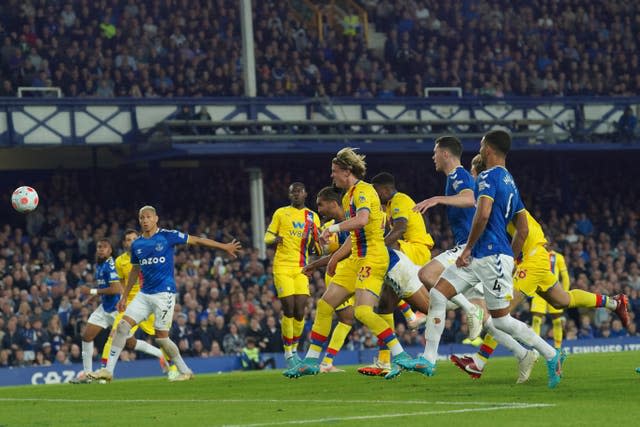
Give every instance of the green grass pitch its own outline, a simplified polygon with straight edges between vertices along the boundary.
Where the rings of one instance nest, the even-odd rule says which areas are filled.
[[[117,380],[107,385],[58,385],[0,388],[0,426],[203,426],[282,426],[291,425],[314,426],[385,426],[394,425],[427,426],[500,426],[555,425],[570,426],[635,424],[640,418],[640,375],[633,371],[640,364],[640,352],[571,355],[565,364],[563,380],[557,389],[549,390],[546,385],[546,365],[539,359],[528,384],[516,385],[516,361],[512,358],[497,358],[491,361],[480,380],[472,380],[446,360],[439,362],[437,375],[431,379],[409,371],[392,381],[361,376],[350,366],[346,372],[290,380],[283,377],[279,371],[201,375],[191,382],[169,383],[164,379]]]

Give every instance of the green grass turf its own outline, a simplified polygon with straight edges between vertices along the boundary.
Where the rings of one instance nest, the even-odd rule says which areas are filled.
[[[48,385],[0,388],[0,426],[161,426],[280,425],[382,426],[397,425],[424,426],[495,426],[556,425],[569,426],[634,424],[640,416],[640,375],[633,371],[640,363],[640,354],[636,352],[570,356],[565,365],[563,380],[555,391],[547,388],[545,363],[539,359],[529,383],[515,386],[516,362],[511,358],[497,358],[491,361],[480,380],[472,380],[449,362],[439,362],[437,375],[431,379],[409,371],[392,381],[361,376],[350,366],[346,372],[290,380],[283,377],[279,371],[201,375],[191,382],[169,383],[163,379],[120,380],[107,385]],[[529,406],[535,404],[545,404],[554,406]]]

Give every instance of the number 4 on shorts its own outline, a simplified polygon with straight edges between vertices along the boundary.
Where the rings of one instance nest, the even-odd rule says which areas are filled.
[[[496,280],[492,289],[495,291],[499,292],[501,291],[501,287],[498,280]]]

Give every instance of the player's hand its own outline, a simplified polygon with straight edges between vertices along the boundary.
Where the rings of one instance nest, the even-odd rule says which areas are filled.
[[[424,213],[429,209],[439,204],[439,198],[440,197],[436,196],[424,200],[418,203],[414,206],[413,211]]]
[[[328,244],[332,234],[334,234],[329,231],[327,227],[322,232],[319,237],[320,242],[323,246]]]
[[[79,291],[81,295],[90,295],[90,292],[91,288],[83,285],[83,286],[78,287],[78,291]]]
[[[237,258],[236,252],[237,253],[242,247],[240,242],[239,242],[235,239],[233,239],[230,243],[224,244],[223,245],[223,250],[224,250],[233,258]]]
[[[126,298],[123,297],[125,296],[121,296],[119,302],[118,302],[116,307],[119,313],[120,312],[124,312],[126,309],[127,305]]]
[[[275,241],[274,241],[276,245],[278,245],[282,243],[283,241],[283,237],[281,236],[276,236]]]
[[[311,277],[316,268],[313,264],[308,264],[302,269],[302,273],[309,277]]]
[[[461,254],[457,259],[456,262],[456,266],[460,268],[469,266],[471,261],[471,249],[469,249],[465,247],[465,248]]]

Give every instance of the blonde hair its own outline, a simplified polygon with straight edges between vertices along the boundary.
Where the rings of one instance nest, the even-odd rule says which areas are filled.
[[[484,163],[480,154],[478,154],[472,159],[471,163],[471,167],[475,170],[478,175],[486,169],[486,165]]]
[[[333,159],[332,162],[341,168],[349,170],[356,178],[360,179],[364,178],[366,171],[365,155],[357,154],[355,148],[347,147],[340,150]]]
[[[139,209],[139,216],[145,211],[152,211],[154,215],[157,215],[156,210],[153,206],[149,205],[146,205]]]

